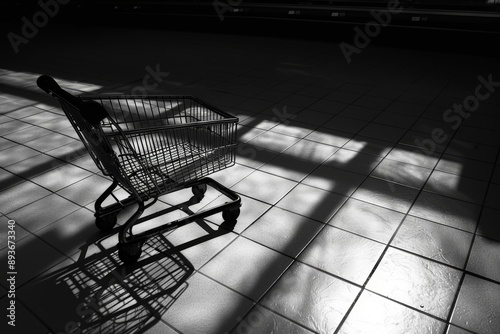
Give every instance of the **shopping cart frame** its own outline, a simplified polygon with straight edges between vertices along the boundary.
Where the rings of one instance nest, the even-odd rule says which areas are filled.
[[[101,96],[74,96],[60,87],[52,77],[43,74],[37,81],[37,85],[43,90],[57,99],[76,132],[94,161],[103,174],[112,178],[112,183],[97,199],[94,206],[95,210],[96,226],[103,231],[110,231],[116,226],[118,214],[125,208],[137,204],[138,208],[121,227],[118,236],[118,254],[121,260],[126,263],[132,263],[137,261],[141,255],[143,243],[151,237],[160,233],[164,233],[198,220],[221,212],[224,222],[220,227],[228,229],[233,229],[240,212],[241,200],[239,195],[211,178],[205,177],[180,184],[171,189],[161,190],[159,186],[152,193],[139,193],[116,169],[114,163],[104,158],[109,152],[109,144],[106,139],[109,134],[105,134],[101,126],[102,122],[107,120],[116,126],[117,132],[112,136],[122,136],[125,140],[127,135],[137,133],[138,130],[122,130],[111,117],[103,106],[94,101]],[[159,197],[181,189],[192,188],[194,202],[199,203],[203,198],[208,185],[230,199],[230,202],[197,212],[186,217],[172,221],[136,234],[132,234],[132,228],[136,225],[171,212],[171,208],[164,209],[154,213],[143,216],[144,211],[156,203]],[[174,98],[181,98],[196,102],[226,118],[223,122],[237,123],[238,119],[226,112],[220,110],[192,96],[174,96]],[[97,148],[89,144],[89,137],[82,129],[86,126],[90,126],[101,138]],[[118,200],[113,192],[119,185],[131,195],[122,200]],[[153,130],[162,131],[168,130],[174,131],[180,127],[186,127],[190,124],[179,124],[177,125],[166,125]],[[222,121],[204,121],[195,123],[197,127],[209,127]],[[66,108],[74,108],[84,121],[80,124]],[[115,199],[115,203],[106,206],[102,203],[111,196]],[[135,99],[144,97],[119,95],[115,98]],[[148,98],[158,98],[173,97],[172,96],[148,96]],[[105,94],[106,99],[114,96]]]

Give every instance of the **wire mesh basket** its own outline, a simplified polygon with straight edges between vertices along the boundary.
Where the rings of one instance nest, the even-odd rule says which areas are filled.
[[[142,245],[149,237],[175,227],[221,212],[225,221],[235,223],[240,211],[241,199],[236,193],[205,176],[232,166],[235,162],[236,134],[238,119],[194,97],[184,96],[74,96],[63,89],[49,76],[43,75],[37,79],[38,86],[58,99],[67,117],[92,158],[102,173],[112,178],[113,183],[96,201],[95,206],[96,226],[102,230],[111,230],[117,222],[118,213],[126,207],[138,203],[138,209],[122,226],[119,236],[119,255],[124,262],[135,262],[140,256]],[[142,217],[144,210],[156,202],[159,196],[178,190],[190,187],[198,200],[202,199],[207,189],[208,184],[232,200],[217,207],[199,212],[183,219],[137,234],[132,233],[132,226],[166,213],[167,209]],[[118,185],[131,195],[125,200],[119,200],[115,197],[116,203],[103,207],[104,200],[113,195],[113,191]]]

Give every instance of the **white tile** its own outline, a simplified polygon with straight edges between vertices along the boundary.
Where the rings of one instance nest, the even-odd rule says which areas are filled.
[[[232,190],[242,194],[270,204],[274,204],[278,201],[296,185],[296,182],[285,179],[278,176],[258,171],[256,171],[232,187]]]
[[[327,222],[340,207],[347,197],[310,186],[300,184],[277,203],[277,206],[310,218],[323,222]]]
[[[250,240],[240,237],[233,242],[223,250],[200,270],[202,273],[256,301],[260,299],[263,295],[281,275],[291,263],[292,259]],[[233,269],[238,267],[238,271]]]
[[[254,222],[248,229],[243,232],[243,236],[255,241],[291,257],[296,257],[320,230],[324,225],[315,221],[299,215],[277,207],[273,207],[261,217]]]
[[[436,319],[379,296],[369,291],[365,290],[357,301],[353,309],[340,329],[339,334],[360,334],[364,333],[383,334],[397,334],[401,333],[410,334],[420,334],[423,328],[429,333],[442,333],[445,327],[445,323]]]
[[[430,261],[405,252],[389,248],[367,285],[367,289],[380,294],[384,296],[443,319],[446,319],[451,309],[454,297],[459,285],[460,280],[462,273],[455,269],[439,264]],[[391,281],[391,285],[386,283]]]

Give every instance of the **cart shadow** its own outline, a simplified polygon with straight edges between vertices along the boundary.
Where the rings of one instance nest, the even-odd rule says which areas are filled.
[[[80,333],[143,333],[159,321],[162,316],[188,287],[187,280],[193,272],[193,266],[162,234],[148,240],[143,247],[146,258],[132,265],[123,265],[118,257],[116,247],[98,253],[35,280],[23,288],[19,298],[29,306],[56,333],[72,333],[76,331]]]
[[[213,229],[203,220],[192,222],[207,231],[205,235],[176,246],[170,242],[164,234],[158,234],[148,239],[142,247],[142,255],[137,263],[125,264],[119,259],[117,246],[109,247],[109,238],[115,234],[120,227],[106,233],[99,233],[89,239],[82,247],[76,262],[62,267],[60,265],[50,272],[41,276],[26,284],[18,293],[18,297],[33,313],[38,315],[54,333],[144,333],[158,322],[175,302],[188,288],[188,278],[194,273],[194,267],[181,251],[230,232],[232,228],[223,223],[217,230]],[[172,210],[180,210],[190,213],[189,206],[198,202],[193,196],[189,201],[173,206]]]

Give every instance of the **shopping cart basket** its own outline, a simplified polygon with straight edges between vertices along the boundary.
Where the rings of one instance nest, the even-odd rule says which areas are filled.
[[[96,226],[107,232],[115,227],[118,213],[126,207],[138,204],[138,209],[122,226],[119,233],[118,253],[122,262],[135,262],[140,258],[142,245],[148,238],[205,217],[221,212],[225,222],[233,226],[240,212],[241,200],[237,194],[206,176],[235,164],[236,131],[238,119],[192,96],[126,96],[122,95],[74,96],[60,87],[51,76],[43,75],[36,80],[39,87],[56,98],[92,158],[102,173],[112,178],[112,183],[95,202]],[[153,228],[137,234],[132,233],[133,226],[164,214],[170,209],[143,216],[144,210],[154,204],[160,196],[182,189],[191,188],[196,200],[201,201],[207,189],[207,184],[229,198],[229,202]],[[118,185],[130,195],[125,200],[119,200],[112,194]],[[111,195],[116,202],[103,207],[103,202]]]

